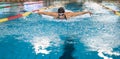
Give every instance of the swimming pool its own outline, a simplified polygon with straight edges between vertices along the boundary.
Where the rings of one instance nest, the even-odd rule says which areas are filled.
[[[86,15],[74,17],[68,20],[55,20],[52,18],[47,16],[39,15],[35,13],[33,13],[30,15],[26,17],[18,18],[18,19],[2,23],[0,23],[0,59],[89,59],[119,59],[120,57],[120,33],[120,17],[116,15],[115,15],[110,11],[103,8],[98,4],[93,2],[89,3],[88,2],[84,3],[83,7],[78,4],[73,3],[72,5],[70,4],[69,4],[65,6],[66,10],[79,11],[81,11],[85,9],[89,10],[94,13],[92,16]],[[73,4],[78,7],[76,9],[73,5]],[[116,6],[112,4],[112,6],[116,7]],[[57,9],[53,9],[52,11],[55,10]],[[8,16],[4,16],[2,17],[6,17]]]

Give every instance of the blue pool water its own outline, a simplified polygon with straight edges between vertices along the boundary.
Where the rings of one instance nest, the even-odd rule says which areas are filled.
[[[110,11],[103,8],[97,4],[92,2],[91,3],[87,3],[87,1],[82,7],[78,4],[73,4],[78,7],[76,8],[74,7],[70,4],[65,6],[66,10],[78,11],[82,11],[85,9],[89,10],[94,13],[92,16],[86,15],[74,17],[68,20],[56,20],[48,16],[39,15],[35,13],[33,13],[30,15],[26,17],[18,18],[18,19],[2,23],[0,23],[0,59],[120,59],[120,36],[120,17],[115,15],[111,12]],[[0,17],[8,17],[4,15]]]

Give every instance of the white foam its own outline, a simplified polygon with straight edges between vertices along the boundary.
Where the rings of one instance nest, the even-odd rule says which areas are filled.
[[[43,54],[48,54],[53,50],[47,50],[47,48],[52,47],[58,47],[60,42],[59,43],[59,39],[57,38],[50,37],[44,36],[42,37],[34,37],[33,40],[30,41],[31,43],[34,47],[36,54],[42,53]]]
[[[120,10],[116,5],[116,3],[112,3],[108,2],[110,3],[104,2],[101,4],[105,5],[105,6],[117,11],[120,11]]]
[[[94,2],[85,2],[84,4],[84,8],[92,12],[93,13],[109,13],[108,10],[104,9],[103,8],[103,7],[98,4]]]
[[[108,57],[110,56],[114,56],[112,55],[116,56],[120,56],[120,52],[116,51],[113,51],[113,48],[117,48],[120,44],[119,38],[115,35],[104,33],[102,33],[96,36],[91,37],[84,39],[81,40],[85,43],[86,47],[87,45],[90,49],[90,51],[97,51],[98,52],[98,56],[99,56],[105,59],[112,59],[112,57]],[[105,55],[109,55],[109,56],[107,56]]]
[[[93,21],[98,21],[106,23],[112,23],[110,22],[114,23],[119,21],[119,16],[113,15],[102,15],[100,16],[96,17],[98,16],[93,16]]]
[[[42,49],[39,51],[35,51],[38,53],[48,54],[52,51],[42,50]]]
[[[112,58],[104,56],[103,52],[101,51],[99,51],[98,55],[103,58],[106,59],[112,59]]]
[[[93,21],[98,21],[106,23],[107,22],[117,22],[119,18],[120,17],[113,14],[112,16],[111,14],[112,13],[108,10],[104,8],[98,4],[94,2],[87,2],[84,4],[85,8],[86,9],[92,12],[94,14],[92,15]],[[114,7],[115,7],[115,6],[114,5]]]
[[[50,42],[49,38],[43,37],[36,37],[34,38],[33,39],[32,43],[34,46],[36,54],[37,53],[42,53],[47,54],[51,51],[47,51],[46,48],[50,46]],[[40,48],[40,49],[39,50],[39,48]]]

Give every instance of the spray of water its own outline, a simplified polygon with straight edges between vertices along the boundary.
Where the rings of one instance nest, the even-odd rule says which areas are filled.
[[[101,29],[98,34],[97,32],[96,35],[92,36],[90,35],[89,37],[89,34],[86,34],[84,35],[82,40],[80,41],[84,42],[85,45],[89,47],[89,49],[87,50],[93,51],[97,51],[98,52],[98,56],[103,58],[106,59],[113,59],[112,56],[120,56],[120,51],[114,51],[114,48],[118,48],[120,45],[119,35],[120,33],[116,33],[120,31],[117,29],[116,31],[115,28],[117,26],[113,25],[112,26],[107,24],[111,23],[112,24],[113,23],[114,25],[117,21],[119,17],[115,16],[112,16],[108,15],[110,14],[109,11],[106,10],[102,8],[99,4],[93,2],[87,3],[89,2],[85,3],[85,7],[86,5],[88,9],[95,12],[96,13],[104,13],[104,14],[108,13],[108,14],[107,16],[105,15],[100,17],[100,16],[93,19],[98,20],[100,20],[100,22],[102,21],[103,24],[104,22],[104,26],[107,26],[103,28],[104,30]],[[105,17],[109,16],[108,18]],[[105,23],[108,22],[110,23]],[[101,20],[99,19],[103,19]]]
[[[90,37],[86,39],[83,39],[83,41],[89,48],[90,46],[90,50],[93,51],[97,51],[98,52],[98,56],[99,56],[105,59],[112,59],[112,57],[108,57],[107,55],[114,56],[112,55],[116,56],[120,56],[120,52],[118,51],[114,51],[113,49],[118,47],[119,45],[120,47],[120,42],[118,37],[114,35],[104,33],[103,35],[103,33],[101,34],[96,36]]]

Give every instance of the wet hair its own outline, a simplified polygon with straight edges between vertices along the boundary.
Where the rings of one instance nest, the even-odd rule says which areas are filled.
[[[65,11],[63,7],[61,7],[58,9],[58,13],[65,13]]]

